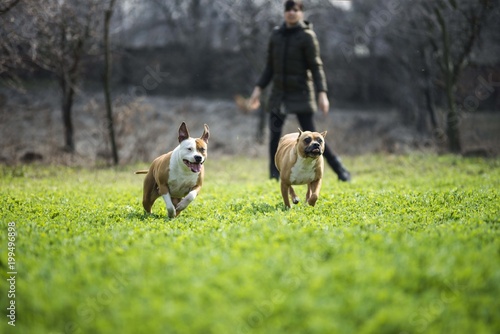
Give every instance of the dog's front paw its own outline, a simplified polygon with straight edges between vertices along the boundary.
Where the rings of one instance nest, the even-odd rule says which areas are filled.
[[[196,197],[197,196],[197,192],[193,190],[194,191],[189,192],[187,196],[186,196],[177,204],[176,209],[176,210],[181,211],[185,209]]]
[[[308,204],[311,206],[315,206],[316,201],[318,200],[318,196],[316,194],[312,194],[307,200]]]
[[[193,199],[189,198],[190,197],[186,197],[178,203],[176,207],[177,212],[178,211],[181,211],[185,209],[191,203]]]
[[[167,209],[168,215],[168,217],[171,218],[175,218],[177,214],[176,209],[177,208],[169,208]]]
[[[190,202],[186,201],[187,200],[182,200],[181,203],[180,201],[176,207],[177,212],[178,211],[182,211],[183,210],[188,206]]]

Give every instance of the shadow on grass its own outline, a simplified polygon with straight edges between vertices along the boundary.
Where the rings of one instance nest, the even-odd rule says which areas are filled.
[[[230,204],[224,210],[235,212],[239,214],[253,215],[258,214],[265,214],[288,211],[281,202],[274,203],[260,202],[251,202],[241,200]],[[146,223],[152,221],[160,220],[171,221],[165,213],[147,213],[142,209],[140,210],[132,210],[123,214],[122,217],[127,220],[132,221],[134,220]],[[212,213],[218,212],[216,209]],[[210,213],[206,213],[210,216]],[[199,219],[200,217],[195,218]]]
[[[168,219],[165,215],[152,213],[147,213],[143,210],[139,210],[139,211],[128,212],[125,216],[126,219],[131,220],[139,220],[144,222],[144,221],[160,219],[164,219],[168,220]]]
[[[241,213],[255,214],[256,213],[270,213],[278,211],[282,211],[286,209],[282,203],[272,204],[267,203],[263,202],[236,202],[238,203],[233,203],[229,205],[229,210]]]

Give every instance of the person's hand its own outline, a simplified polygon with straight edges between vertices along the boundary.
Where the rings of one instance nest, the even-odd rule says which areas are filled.
[[[329,101],[327,95],[327,93],[322,91],[318,95],[318,106],[319,108],[323,113],[325,116],[329,111],[330,106]]]
[[[251,111],[255,110],[255,109],[259,108],[260,104],[260,99],[261,91],[262,91],[260,87],[256,86],[253,91],[250,97],[247,102],[247,108]]]
[[[240,95],[235,95],[234,98],[235,102],[239,109],[246,113],[247,113],[251,112],[260,107],[260,100],[261,88],[257,86],[256,86],[253,91],[251,97],[247,99]]]

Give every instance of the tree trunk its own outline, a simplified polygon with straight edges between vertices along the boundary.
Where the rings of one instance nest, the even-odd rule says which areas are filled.
[[[114,0],[112,0],[109,9],[105,11],[104,34],[104,51],[105,59],[103,81],[105,100],[106,107],[107,123],[108,133],[110,138],[113,160],[114,165],[117,165],[119,161],[118,152],[115,137],[114,123],[113,118],[111,96],[110,87],[111,69],[112,71],[109,37],[109,28],[111,17],[113,12],[113,8]]]
[[[74,132],[71,112],[74,94],[74,90],[71,84],[65,84],[65,88],[63,85],[62,117],[63,117],[64,132],[65,142],[64,150],[68,152],[75,152],[74,136]]]
[[[425,102],[427,110],[428,110],[431,123],[432,131],[434,131],[438,128],[438,124],[432,96],[431,87],[429,83],[424,89],[425,93]]]
[[[460,133],[459,124],[459,116],[455,101],[454,94],[456,82],[458,76],[454,74],[454,66],[452,62],[450,37],[445,20],[438,9],[435,9],[436,14],[441,30],[441,35],[443,46],[443,53],[441,65],[444,76],[446,96],[448,108],[446,123],[446,133],[448,141],[448,148],[453,153],[460,153],[461,151]]]
[[[453,94],[454,90],[454,84],[446,84],[446,94],[448,106],[448,110],[446,122],[446,133],[448,140],[448,145],[449,149],[452,153],[459,154],[462,150],[460,138],[460,131],[459,127],[460,123],[459,118],[460,116],[458,112]]]
[[[9,11],[17,5],[20,1],[21,0],[15,0],[10,3],[6,5],[3,5],[3,3],[1,8],[0,6],[0,15],[6,14]]]
[[[423,47],[422,59],[425,69],[423,73],[424,77],[424,89],[425,105],[429,114],[432,130],[433,132],[438,130],[438,124],[434,102],[434,99],[432,89],[433,86],[431,74],[431,61],[430,59],[431,55]]]

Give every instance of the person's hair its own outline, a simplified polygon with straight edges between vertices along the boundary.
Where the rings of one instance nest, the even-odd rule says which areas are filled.
[[[284,10],[287,11],[288,11],[297,6],[302,12],[304,9],[303,2],[300,0],[286,0],[284,4]]]

